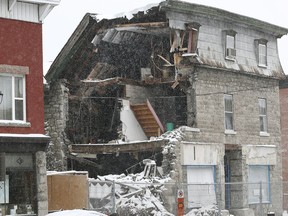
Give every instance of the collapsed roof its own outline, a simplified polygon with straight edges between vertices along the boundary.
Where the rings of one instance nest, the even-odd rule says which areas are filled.
[[[104,79],[114,77],[122,77],[136,79],[140,80],[140,68],[150,67],[155,69],[153,77],[161,77],[158,73],[167,66],[173,66],[173,59],[171,59],[171,47],[173,43],[173,29],[182,29],[184,25],[183,16],[188,16],[188,14],[194,14],[199,17],[212,17],[216,20],[223,20],[234,25],[243,26],[268,34],[274,37],[279,38],[288,33],[287,29],[252,18],[240,15],[219,9],[180,1],[169,0],[159,4],[159,6],[153,7],[146,11],[140,11],[133,16],[130,20],[125,17],[121,17],[109,20],[105,19],[98,21],[95,14],[86,14],[51,66],[45,77],[49,83],[57,79],[65,78],[79,80]],[[273,64],[269,73],[266,69],[253,66],[248,60],[245,64],[229,64],[217,57],[218,54],[214,51],[203,48],[199,48],[196,54],[198,58],[194,63],[200,63],[204,66],[222,69],[226,69],[259,75],[282,78],[284,73],[281,67],[277,67]]]

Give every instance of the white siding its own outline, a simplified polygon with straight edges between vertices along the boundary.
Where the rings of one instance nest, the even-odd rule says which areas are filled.
[[[5,18],[20,20],[32,22],[39,22],[38,15],[38,5],[36,4],[31,4],[18,2],[16,3],[11,11],[9,11],[8,6],[8,0],[1,0],[0,7],[0,17]]]

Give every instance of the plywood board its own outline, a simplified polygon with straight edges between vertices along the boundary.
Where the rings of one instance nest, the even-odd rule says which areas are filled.
[[[48,210],[51,211],[63,209],[64,210],[75,209],[88,208],[88,180],[86,175],[52,175],[48,177]]]

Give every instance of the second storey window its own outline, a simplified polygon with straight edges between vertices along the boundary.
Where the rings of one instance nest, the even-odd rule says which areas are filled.
[[[226,45],[225,50],[225,55],[226,59],[235,59],[236,57],[236,40],[235,42],[236,36],[236,32],[232,30],[227,30],[229,31],[224,31],[226,32],[225,37],[225,41]]]
[[[234,130],[233,123],[233,96],[228,94],[226,94],[224,95],[225,111],[225,129],[228,130]]]
[[[258,66],[267,67],[267,42],[269,42],[265,39],[258,39],[256,40],[255,41],[256,46],[258,61]]]
[[[197,49],[198,37],[199,32],[200,24],[196,23],[190,23],[186,25],[187,41],[185,42],[187,47],[187,53],[197,53]]]
[[[3,99],[1,104],[0,105],[0,122],[1,120],[20,121],[25,121],[25,79],[24,75],[22,75],[0,74],[0,91],[1,91],[3,95]]]
[[[258,45],[259,47],[259,63],[260,67],[261,65],[263,66],[267,66],[267,49],[266,44],[260,44]]]
[[[268,129],[267,122],[267,108],[266,99],[260,98],[258,99],[259,105],[259,109],[260,125],[260,131],[263,132],[267,132],[267,127]]]
[[[198,46],[197,48],[198,41],[199,29],[201,25],[198,23],[192,22],[194,23],[187,23],[185,26],[185,30],[180,30],[174,29],[171,33],[170,41],[171,43],[171,47],[170,52],[181,52],[183,56],[190,56],[197,55],[198,51]]]

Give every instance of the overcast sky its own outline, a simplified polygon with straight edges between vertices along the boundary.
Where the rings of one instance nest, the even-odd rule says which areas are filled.
[[[47,72],[51,64],[63,47],[71,35],[86,13],[95,13],[99,15],[99,19],[106,18],[111,18],[118,14],[131,11],[137,8],[142,8],[149,4],[162,2],[159,0],[79,0],[61,0],[61,3],[53,9],[44,21],[43,30],[43,41],[44,63],[44,73]],[[219,8],[265,21],[283,27],[288,28],[288,21],[287,0],[236,0],[185,0],[188,2],[211,6]],[[281,63],[286,74],[288,74],[288,37],[287,35],[278,40],[278,46]]]

